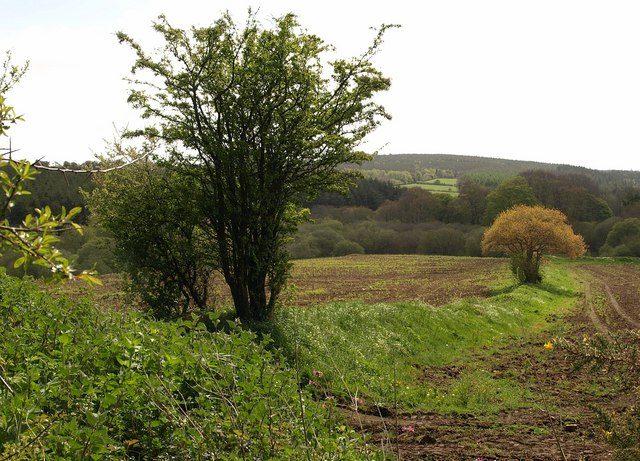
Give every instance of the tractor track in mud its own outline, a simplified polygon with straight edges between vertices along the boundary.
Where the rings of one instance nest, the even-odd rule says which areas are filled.
[[[588,389],[587,383],[594,378],[588,371],[579,372],[560,354],[538,356],[526,352],[541,346],[535,343],[509,345],[493,358],[496,377],[511,370],[519,370],[518,380],[525,385],[531,385],[537,400],[530,408],[502,412],[496,415],[450,415],[417,412],[382,415],[357,413],[349,409],[342,410],[351,426],[368,435],[372,445],[384,448],[403,460],[613,460],[613,448],[605,441],[590,406],[595,405],[612,410],[624,410],[630,402],[626,396],[594,396]],[[582,283],[582,306],[569,320],[573,327],[570,334],[576,336],[607,333],[623,329],[640,328],[640,266],[615,264],[580,264],[570,267]],[[523,361],[530,361],[532,365],[523,371]],[[566,386],[557,386],[557,382],[565,382]]]
[[[584,308],[593,328],[596,332],[603,333],[625,329],[640,329],[640,266],[630,265],[596,263],[598,264],[581,264],[576,267],[576,272],[583,284]]]

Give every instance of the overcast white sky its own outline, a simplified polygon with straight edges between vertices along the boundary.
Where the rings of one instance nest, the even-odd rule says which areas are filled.
[[[11,130],[12,145],[25,157],[57,161],[84,161],[104,149],[104,139],[113,138],[114,127],[137,126],[137,114],[126,106],[127,87],[123,80],[134,61],[130,49],[117,43],[114,33],[121,29],[144,43],[152,43],[151,22],[162,12],[178,26],[209,25],[227,8],[241,24],[248,7],[259,8],[264,22],[288,12],[296,12],[303,27],[336,46],[340,56],[352,56],[364,50],[374,36],[368,27],[397,22],[403,28],[389,31],[376,64],[393,81],[391,90],[379,98],[394,118],[373,134],[364,149],[386,153],[450,153],[578,165],[596,169],[640,170],[640,2],[629,0],[500,0],[407,0],[379,1],[319,0],[313,1],[261,0],[0,0],[1,23],[0,50],[12,49],[15,62],[31,60],[29,73],[7,98],[27,120]]]

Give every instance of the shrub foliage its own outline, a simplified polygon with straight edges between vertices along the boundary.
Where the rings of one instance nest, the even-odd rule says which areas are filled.
[[[511,257],[513,271],[520,281],[530,283],[541,282],[540,266],[543,254],[561,254],[573,258],[586,253],[586,247],[582,237],[574,233],[564,214],[560,211],[539,206],[516,205],[510,209],[501,213],[490,228],[485,232],[482,243],[483,253],[504,252]]]
[[[0,279],[0,330],[3,340],[0,344],[0,459],[23,460],[39,459],[62,460],[99,459],[182,459],[371,459],[372,453],[363,453],[356,448],[358,437],[300,390],[296,374],[280,365],[280,357],[266,349],[266,343],[257,341],[253,333],[232,327],[230,332],[211,332],[195,320],[166,323],[149,320],[136,313],[99,312],[87,299],[79,302],[39,293],[31,283],[2,275]]]

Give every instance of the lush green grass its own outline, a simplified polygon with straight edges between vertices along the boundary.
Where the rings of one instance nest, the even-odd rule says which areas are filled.
[[[394,406],[407,410],[432,410],[446,412],[466,412],[479,409],[485,412],[497,412],[503,409],[527,405],[530,400],[529,391],[510,379],[496,380],[489,370],[483,369],[483,358],[513,340],[550,337],[560,333],[561,323],[547,321],[549,314],[560,314],[568,310],[575,300],[576,284],[559,265],[546,268],[546,282],[538,286],[502,286],[493,297],[485,299],[469,299],[438,308],[419,303],[374,304],[370,305],[358,302],[334,303],[306,309],[281,309],[272,326],[272,332],[289,357],[302,369],[311,389],[320,395],[330,395],[348,402],[358,396],[360,404],[390,408]],[[442,370],[456,365],[456,375],[442,380]]]
[[[454,196],[458,196],[458,180],[455,178],[439,178],[431,180],[425,181],[417,183],[409,184],[405,184],[401,187],[419,187],[423,189],[427,190],[433,193],[441,193],[448,194]]]
[[[210,332],[197,319],[170,323],[152,321],[136,312],[100,311],[88,300],[77,302],[39,292],[33,284],[0,275],[0,460],[179,459],[281,459],[285,460],[376,459],[376,453],[366,450],[360,439],[328,405],[325,409],[314,402],[306,391],[300,391],[299,378],[294,371],[283,366],[284,360],[258,340],[254,334],[230,325],[227,332]]]
[[[421,182],[427,184],[437,185],[450,186],[457,187],[458,183],[458,179],[456,178],[438,178],[430,180]]]

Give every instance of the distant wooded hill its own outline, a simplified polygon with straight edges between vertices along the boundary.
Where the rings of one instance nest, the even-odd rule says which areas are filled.
[[[471,177],[475,179],[486,178],[482,182],[495,184],[526,171],[535,170],[544,170],[560,174],[579,174],[587,176],[596,182],[603,192],[622,187],[640,186],[640,171],[606,170],[595,170],[576,166],[529,161],[512,160],[462,155],[438,154],[392,154],[375,156],[373,160],[357,168],[365,172],[369,172],[377,170],[391,173],[391,180],[396,172],[404,172],[413,175],[414,182],[441,177],[460,178],[464,176]]]

